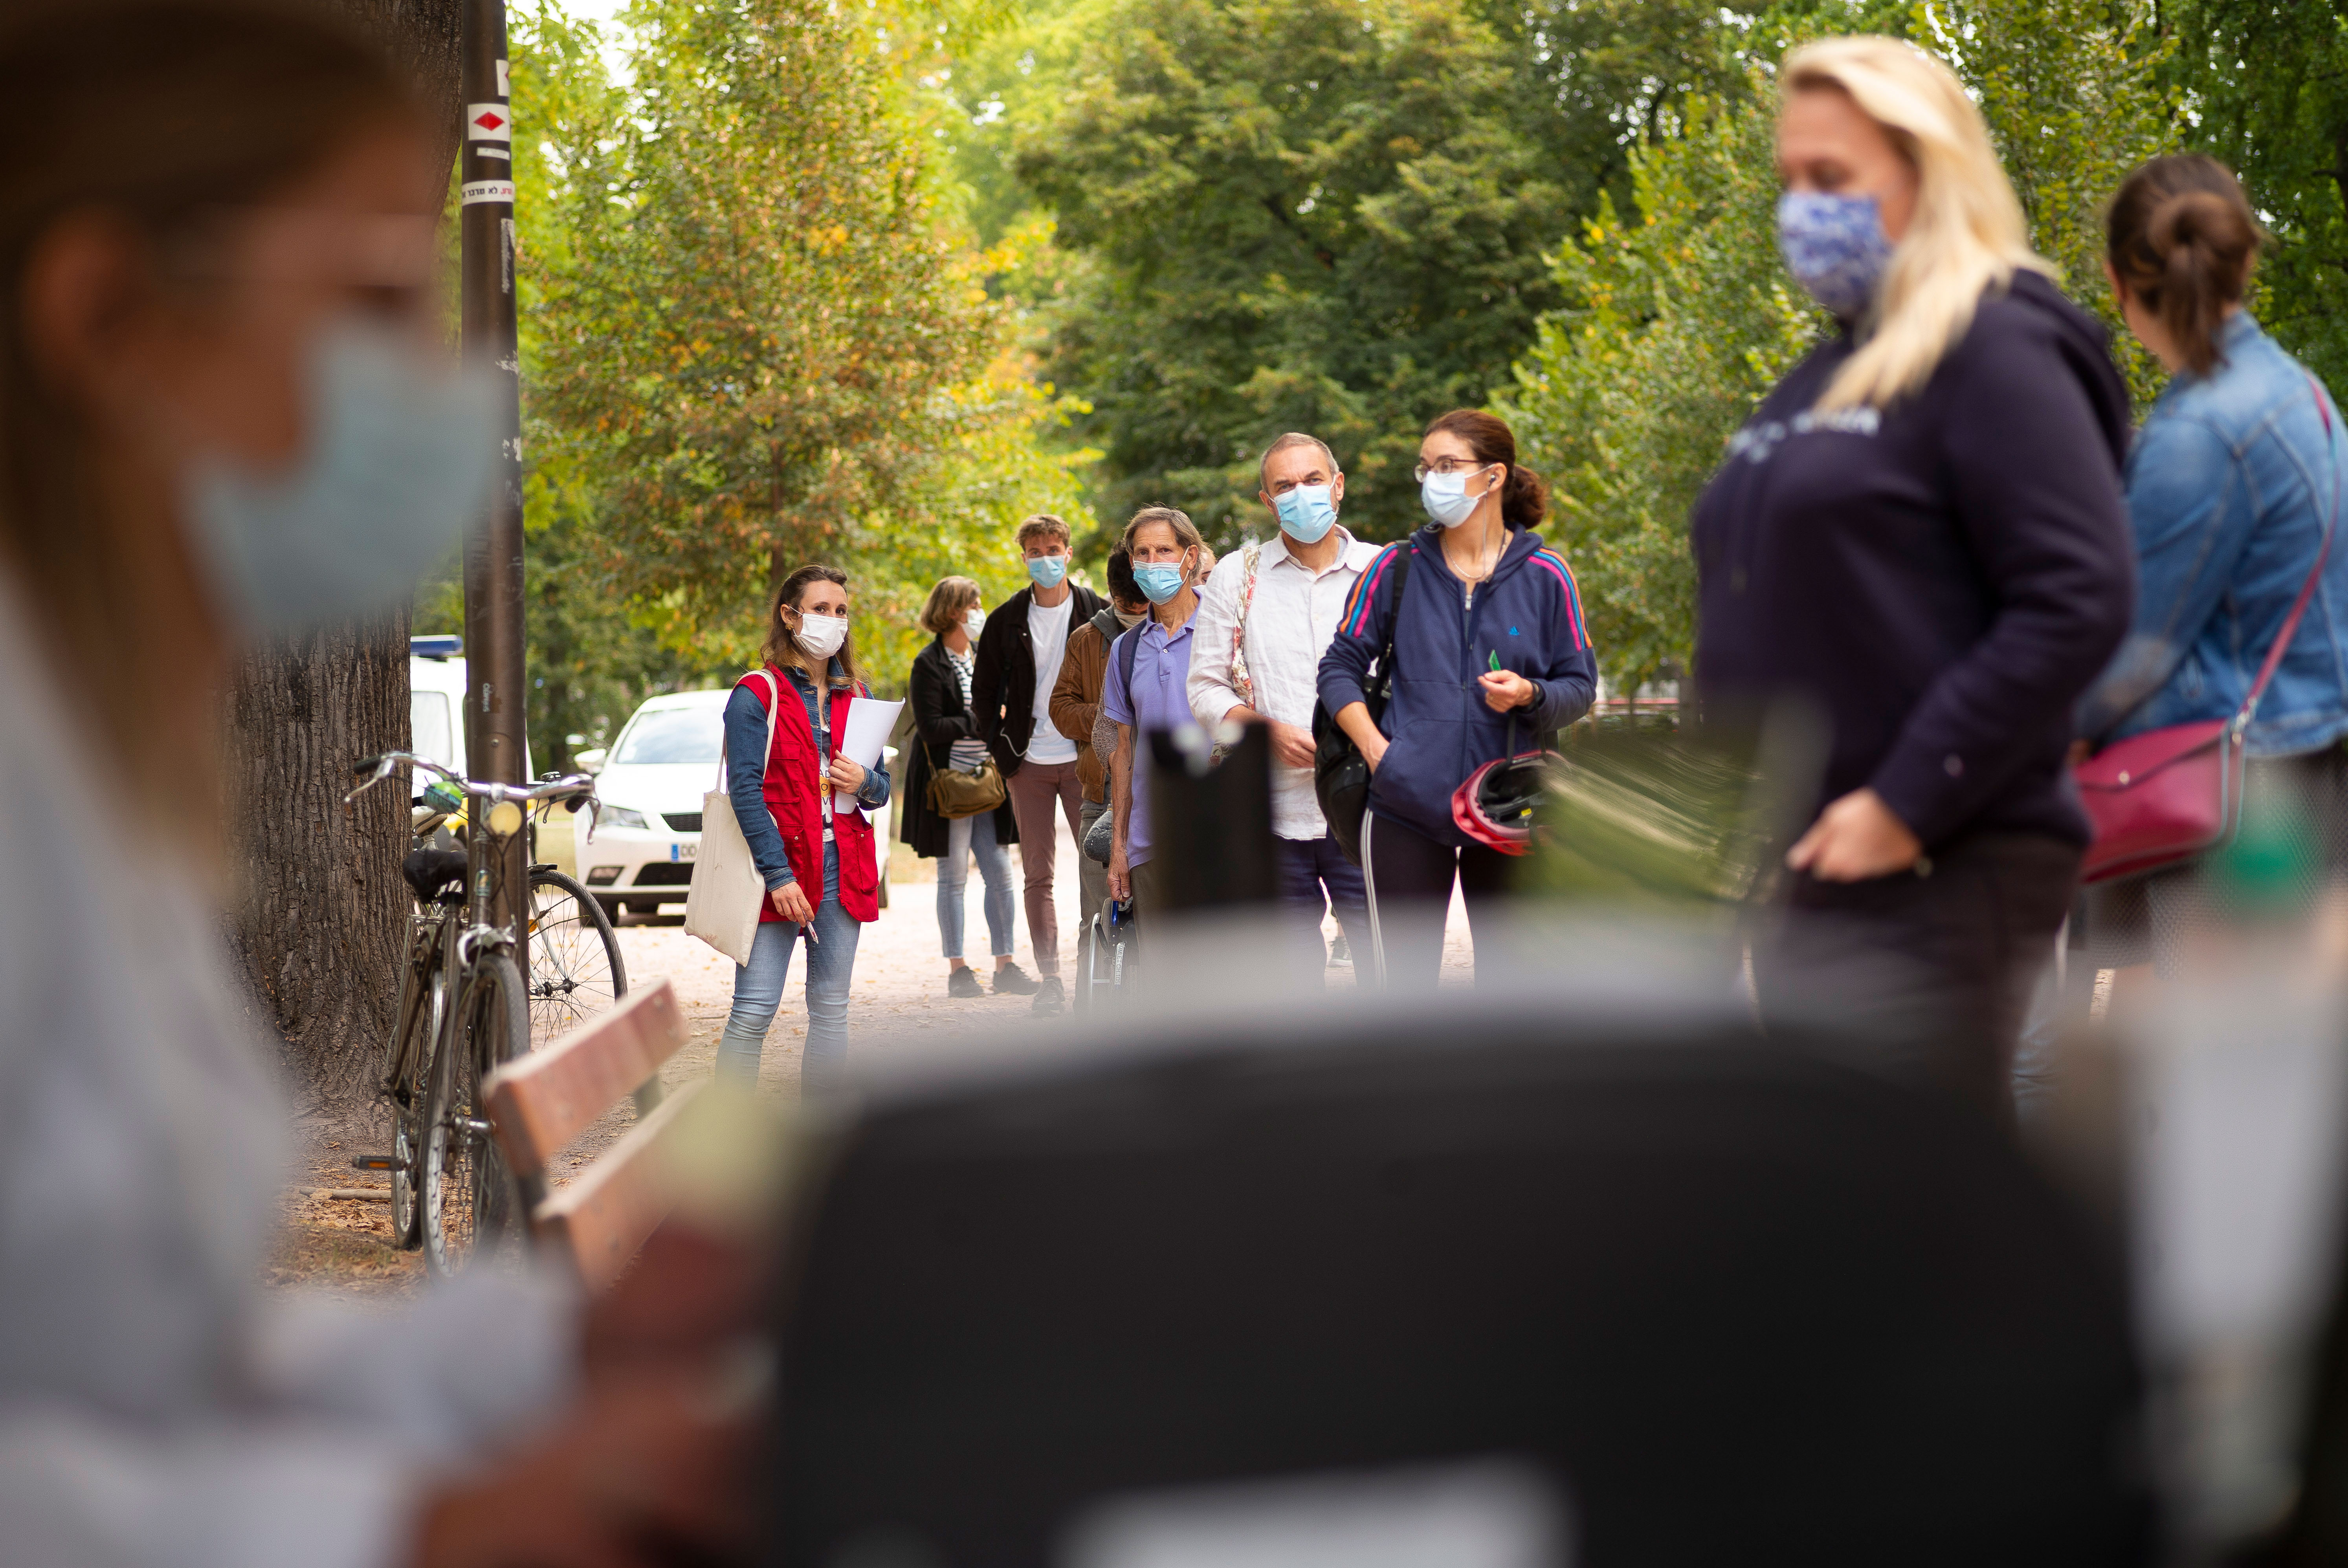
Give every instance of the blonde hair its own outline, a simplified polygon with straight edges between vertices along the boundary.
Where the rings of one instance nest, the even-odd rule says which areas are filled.
[[[1966,333],[1984,290],[2005,287],[2018,270],[2056,276],[2056,268],[2031,250],[2024,214],[1996,154],[1982,115],[1948,67],[1909,44],[1880,36],[1828,38],[1801,47],[1787,57],[1781,71],[1786,93],[1839,89],[1885,130],[1919,174],[1914,214],[1893,255],[1870,319],[1861,326],[1861,344],[1837,374],[1817,405],[1820,411],[1885,405],[1923,386],[1951,348]]]
[[[933,588],[919,617],[919,624],[937,635],[943,636],[958,624],[971,607],[979,603],[983,596],[980,587],[973,579],[960,576],[949,576],[940,579]]]

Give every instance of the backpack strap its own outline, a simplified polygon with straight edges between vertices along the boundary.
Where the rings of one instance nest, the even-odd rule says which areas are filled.
[[[1378,659],[1378,669],[1389,683],[1396,634],[1409,573],[1409,563],[1416,551],[1416,545],[1406,539],[1394,564],[1394,600],[1387,630]]]
[[[1122,631],[1117,640],[1115,650],[1123,681],[1128,689],[1129,702],[1132,699],[1131,691],[1139,635],[1148,622],[1145,620],[1132,628]]]

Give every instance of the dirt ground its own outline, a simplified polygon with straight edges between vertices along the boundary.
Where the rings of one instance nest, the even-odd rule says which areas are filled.
[[[283,1228],[267,1274],[271,1285],[316,1286],[367,1296],[404,1296],[419,1287],[424,1276],[421,1255],[393,1246],[386,1178],[349,1169],[351,1154],[389,1145],[379,1126],[313,1122],[300,1128],[303,1154],[283,1200]],[[948,998],[935,911],[935,866],[897,844],[891,863],[891,903],[860,936],[850,1015],[850,1058],[887,1051],[895,1041],[936,1039],[932,1032],[1006,1024],[1031,1008],[1028,997]],[[734,965],[683,929],[680,906],[659,917],[625,917],[617,932],[631,985],[669,978],[685,1005],[691,1040],[662,1072],[664,1082],[677,1084],[709,1075],[730,1005]],[[765,1047],[761,1089],[775,1095],[796,1096],[806,1019],[801,969],[796,962]],[[1075,931],[1078,899],[1075,847],[1062,822],[1056,856],[1055,894],[1063,933]],[[633,1112],[623,1103],[592,1128],[556,1161],[557,1171],[582,1167],[630,1124]],[[973,867],[966,889],[966,951],[982,975],[990,969],[980,879]],[[1455,900],[1446,941],[1445,984],[1468,984],[1471,960],[1463,910]],[[1037,973],[1023,903],[1016,915],[1017,961],[1031,975]],[[1352,985],[1352,968],[1339,964],[1327,972],[1332,989]],[[1073,941],[1063,935],[1063,970],[1073,968]]]

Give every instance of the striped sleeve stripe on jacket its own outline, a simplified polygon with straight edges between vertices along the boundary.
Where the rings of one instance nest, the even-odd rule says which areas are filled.
[[[1388,567],[1397,551],[1407,547],[1406,542],[1386,546],[1356,582],[1353,596],[1341,619],[1341,630],[1345,636],[1359,636],[1365,626],[1377,589]]]
[[[1575,649],[1589,646],[1584,627],[1577,584],[1570,569],[1560,556],[1544,548],[1534,551],[1533,560],[1550,569],[1558,578],[1564,594]]]

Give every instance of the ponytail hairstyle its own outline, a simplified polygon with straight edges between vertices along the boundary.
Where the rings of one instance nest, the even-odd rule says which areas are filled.
[[[1501,492],[1501,516],[1505,526],[1529,528],[1539,525],[1545,517],[1548,493],[1545,483],[1534,470],[1518,463],[1516,443],[1510,427],[1499,418],[1483,411],[1462,409],[1448,413],[1429,423],[1422,437],[1442,432],[1457,436],[1468,444],[1476,460],[1484,465],[1503,464],[1507,469]]]
[[[2206,376],[2222,358],[2216,337],[2229,307],[2241,300],[2262,234],[2235,176],[2221,163],[2199,154],[2156,157],[2132,171],[2118,188],[2106,216],[2107,260],[2123,286],[2157,316],[2194,374]]]
[[[1984,291],[2006,286],[2021,270],[2054,276],[2055,268],[2031,250],[2024,213],[2003,169],[1979,109],[1947,67],[1907,43],[1879,36],[1827,38],[1794,50],[1780,67],[1785,92],[1840,91],[1884,130],[1919,175],[1914,212],[1886,272],[1872,316],[1861,324],[1859,345],[1834,376],[1816,407],[1822,412],[1886,405],[1923,386],[1948,352],[1966,334]]]
[[[767,632],[761,656],[764,664],[798,668],[819,685],[825,683],[828,672],[817,668],[779,619],[784,607],[797,610],[808,587],[819,580],[847,588],[850,579],[846,573],[819,562],[801,566],[784,579],[772,597],[767,619]],[[852,630],[832,656],[843,673],[829,682],[836,689],[861,689],[864,683],[854,655]]]

